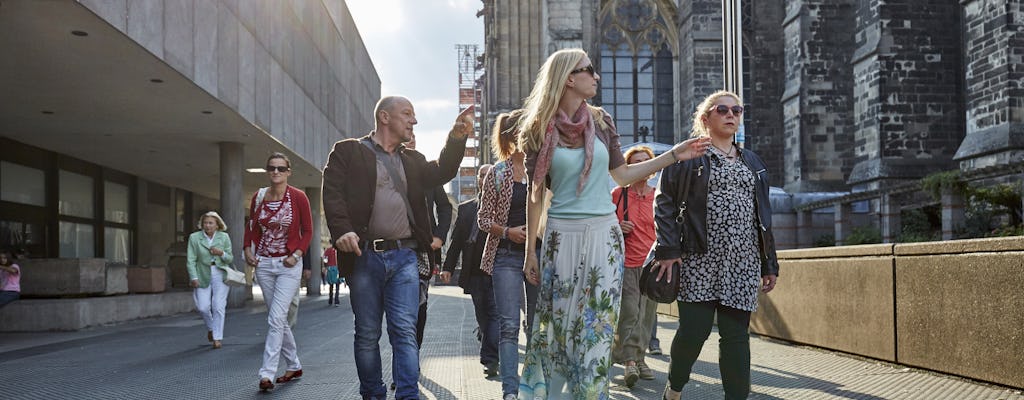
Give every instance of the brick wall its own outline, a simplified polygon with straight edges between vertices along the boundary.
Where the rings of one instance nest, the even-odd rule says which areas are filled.
[[[1024,5],[1022,0],[974,0],[963,1],[965,32],[966,137],[954,158],[961,162],[961,168],[966,169],[980,168],[1000,163],[1024,160]]]
[[[951,160],[963,136],[960,73],[961,67],[961,31],[949,26],[959,26],[960,8],[958,4],[944,0],[872,0],[860,2],[857,12],[856,50],[853,56],[855,145],[852,159],[856,164],[848,180],[850,184],[872,189],[885,180],[919,178],[930,173],[955,167]]]
[[[781,99],[784,90],[783,41],[782,21],[785,15],[785,9],[782,2],[773,2],[742,0],[741,5],[745,15],[749,15],[749,19],[744,19],[743,32],[744,49],[750,58],[744,69],[749,79],[745,79],[746,93],[740,93],[749,111],[744,117],[746,147],[758,153],[768,166],[771,186],[782,186],[784,158],[784,143]]]
[[[680,22],[679,40],[680,44],[679,61],[679,97],[677,105],[677,120],[680,121],[679,139],[689,136],[692,126],[692,116],[696,107],[707,95],[719,90],[724,86],[723,67],[723,53],[721,39],[721,2],[717,0],[694,0],[682,4],[679,10]]]
[[[853,36],[855,11],[853,1],[798,0],[787,3],[784,26],[785,44],[786,89],[783,98],[783,108],[785,147],[784,186],[789,192],[842,190],[846,188],[845,179],[852,167],[852,115],[853,83],[850,59],[854,44]]]

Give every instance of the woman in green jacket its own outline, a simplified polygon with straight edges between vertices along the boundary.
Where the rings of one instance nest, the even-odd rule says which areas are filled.
[[[190,235],[188,243],[187,268],[190,279],[190,286],[194,288],[194,299],[197,309],[202,316],[208,329],[207,339],[212,342],[215,349],[221,348],[226,304],[229,288],[224,282],[224,269],[231,268],[232,254],[231,240],[225,231],[227,226],[217,212],[209,211],[201,217],[198,226],[201,230],[195,232]]]

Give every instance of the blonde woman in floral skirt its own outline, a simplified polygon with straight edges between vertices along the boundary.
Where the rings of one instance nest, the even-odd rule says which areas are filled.
[[[624,186],[646,177],[678,160],[690,159],[705,154],[708,139],[689,139],[653,160],[629,165],[625,163],[611,117],[602,109],[588,105],[586,101],[596,95],[600,77],[583,49],[566,49],[553,53],[541,68],[530,96],[525,100],[523,117],[519,125],[519,145],[525,151],[530,184],[527,208],[527,237],[535,237],[544,207],[545,186],[553,192],[540,257],[536,254],[533,240],[526,241],[524,272],[528,280],[540,285],[536,321],[520,384],[520,399],[607,399],[612,361],[610,355],[620,302],[623,261],[623,238],[610,194],[607,171],[618,184]]]

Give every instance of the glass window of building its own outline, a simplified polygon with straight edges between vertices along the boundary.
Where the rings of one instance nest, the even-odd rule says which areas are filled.
[[[108,181],[104,181],[104,211],[106,221],[125,224],[129,223],[129,215],[130,191],[129,186]]]
[[[670,19],[660,3],[650,0],[614,0],[606,3],[601,12],[601,27],[602,37],[599,46],[599,72],[602,78],[601,89],[595,101],[611,114],[623,144],[652,141],[670,144],[675,142],[674,91],[673,50],[676,42]]]
[[[59,192],[58,207],[60,215],[87,218],[94,218],[94,203],[93,178],[89,176],[72,172],[61,170],[59,173]]]
[[[85,224],[62,221],[59,224],[59,257],[64,258],[91,258],[95,256],[94,226],[91,224]]]
[[[127,229],[110,227],[105,227],[104,232],[104,237],[105,257],[109,262],[118,263],[128,263],[130,259],[132,242],[131,231]]]
[[[36,206],[44,207],[46,199],[45,180],[45,173],[43,170],[29,167],[9,162],[4,161],[0,163],[0,200],[5,201]]]

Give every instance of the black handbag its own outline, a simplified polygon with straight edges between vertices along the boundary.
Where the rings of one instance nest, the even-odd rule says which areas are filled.
[[[674,302],[679,295],[681,279],[680,271],[681,265],[677,262],[672,264],[671,269],[666,276],[659,281],[657,278],[657,273],[652,270],[657,264],[657,260],[652,260],[641,268],[640,287],[641,294],[646,296],[655,302],[668,304]]]
[[[655,302],[668,304],[674,302],[678,297],[682,288],[681,281],[681,270],[682,266],[677,262],[672,265],[668,276],[672,278],[670,283],[668,279],[657,280],[658,274],[651,270],[657,265],[654,257],[650,257],[652,260],[642,267],[640,282],[640,288],[641,294],[646,296]],[[677,201],[679,205],[679,210],[676,221],[682,224],[684,221],[687,201],[687,197],[689,193],[691,171],[687,170],[684,175],[683,180],[676,188]]]

